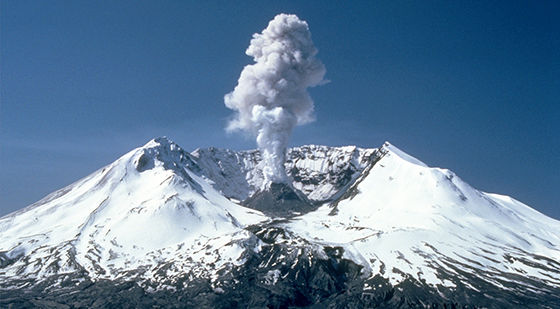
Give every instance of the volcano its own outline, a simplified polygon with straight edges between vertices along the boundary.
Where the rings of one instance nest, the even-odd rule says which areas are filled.
[[[261,166],[262,159],[259,150],[235,151],[207,147],[189,153],[167,138],[157,138],[124,155],[113,163],[21,210],[0,218],[0,308],[56,307],[95,308],[118,307],[150,308],[154,307],[203,308],[265,307],[274,308],[299,307],[363,308],[368,307],[400,308],[421,307],[553,308],[560,303],[560,222],[546,216],[510,197],[476,190],[451,171],[428,166],[387,142],[379,148],[333,147],[310,145],[288,149],[285,167],[291,183],[266,185]]]

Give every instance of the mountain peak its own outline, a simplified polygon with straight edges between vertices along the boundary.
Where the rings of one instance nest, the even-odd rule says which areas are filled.
[[[149,149],[153,148],[162,149],[176,150],[177,149],[182,150],[180,146],[178,145],[173,141],[167,137],[165,136],[160,136],[162,137],[157,137],[152,139],[143,146],[139,148],[145,149]]]
[[[150,169],[156,166],[163,166],[164,169],[180,171],[185,167],[197,170],[196,164],[189,153],[184,150],[177,144],[168,138],[166,137],[158,137],[151,140],[143,146],[137,149],[137,154],[133,157],[136,170],[140,172]]]
[[[509,197],[485,193],[474,189],[449,170],[430,167],[387,142],[378,149],[310,145],[288,149],[285,167],[291,182],[262,185],[265,180],[260,168],[262,159],[258,150],[239,152],[217,148],[201,149],[189,154],[165,136],[154,139],[87,177],[52,194],[31,207],[0,219],[0,307],[9,307],[10,302],[21,301],[24,307],[61,303],[83,308],[101,299],[106,308],[145,303],[135,295],[147,298],[151,305],[174,306],[169,300],[185,298],[189,307],[224,307],[241,306],[282,307],[310,305],[337,307],[342,304],[356,304],[360,307],[400,307],[395,304],[423,307],[427,304],[451,304],[487,307],[556,307],[560,299],[560,223]],[[114,291],[122,291],[122,299],[114,300]],[[129,283],[133,283],[137,292],[130,293]]]
[[[386,141],[381,148],[381,152],[388,153],[393,153],[393,154],[410,163],[424,167],[428,167],[425,163],[412,156],[401,150],[392,144],[390,142]]]

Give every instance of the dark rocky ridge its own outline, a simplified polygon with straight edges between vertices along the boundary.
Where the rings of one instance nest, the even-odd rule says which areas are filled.
[[[264,189],[258,191],[242,203],[246,207],[258,210],[272,217],[286,217],[309,212],[316,209],[315,205],[310,201],[300,192],[290,186],[290,185],[282,183],[272,183]]]

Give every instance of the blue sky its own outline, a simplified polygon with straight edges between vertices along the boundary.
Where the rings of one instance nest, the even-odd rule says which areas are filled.
[[[293,1],[15,1],[1,0],[0,5],[0,88],[0,215],[19,209],[115,160],[121,155],[157,136],[166,135],[188,150],[209,146],[238,149],[255,148],[254,141],[237,134],[225,134],[224,127],[232,112],[223,105],[223,95],[233,90],[243,66],[252,62],[244,53],[252,34],[265,28],[269,20],[279,13],[294,13],[309,23],[319,57],[326,66],[330,83],[310,90],[315,102],[317,122],[296,128],[291,144],[356,145],[375,148],[387,140],[430,165],[449,168],[477,189],[510,195],[553,217],[560,219],[560,32],[560,6],[554,1],[499,2],[445,1]]]

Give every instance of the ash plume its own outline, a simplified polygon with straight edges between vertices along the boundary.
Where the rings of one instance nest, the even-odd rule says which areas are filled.
[[[263,157],[263,172],[265,179],[265,185],[272,183],[287,183],[287,177],[284,166],[286,149],[292,132],[295,126],[305,124],[314,120],[313,114],[314,104],[306,88],[321,84],[326,71],[324,66],[316,57],[317,51],[312,42],[308,24],[294,15],[278,14],[261,33],[254,34],[246,53],[256,63],[245,66],[240,75],[237,85],[233,91],[224,97],[225,105],[237,113],[227,126],[228,131],[243,130],[254,135]]]

